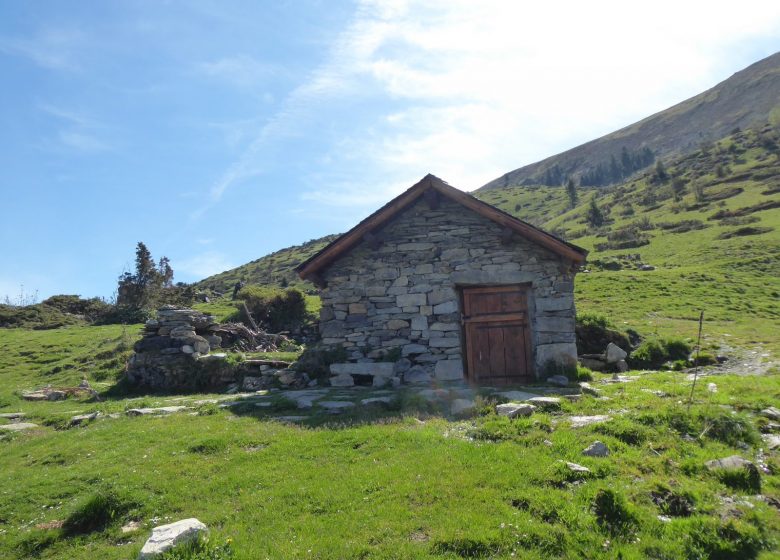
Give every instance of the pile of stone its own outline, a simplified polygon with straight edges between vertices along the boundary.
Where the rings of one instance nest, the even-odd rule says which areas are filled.
[[[254,331],[241,324],[218,324],[214,317],[192,309],[167,306],[159,309],[156,320],[147,321],[143,338],[136,343],[126,371],[128,381],[135,384],[158,389],[216,389],[234,385],[239,386],[246,377],[245,385],[257,388],[249,390],[267,389],[274,387],[304,387],[310,382],[307,375],[289,369],[285,363],[281,368],[271,368],[272,364],[256,360],[247,360],[236,364],[229,361],[225,352],[210,353],[214,350],[226,348],[255,351],[274,351],[293,342],[285,336]]]
[[[610,342],[604,352],[600,354],[584,354],[578,357],[578,361],[582,366],[595,371],[613,371],[624,372],[629,370],[626,360],[628,353],[614,343]]]
[[[212,361],[224,359],[225,354],[218,354],[215,358],[208,356],[210,350],[221,346],[221,338],[211,333],[209,328],[216,325],[215,317],[190,309],[183,309],[167,306],[158,311],[157,319],[146,321],[144,337],[134,345],[134,353],[129,360],[126,372],[127,378],[131,383],[155,388],[202,387],[211,387],[233,381],[232,371],[225,367],[227,379],[220,378],[220,368],[215,368],[216,379],[208,375],[205,380],[201,374],[204,369],[198,362],[202,358]]]

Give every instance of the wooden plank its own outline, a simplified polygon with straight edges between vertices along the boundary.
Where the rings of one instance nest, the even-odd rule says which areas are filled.
[[[506,375],[505,349],[504,342],[504,328],[497,326],[492,326],[486,329],[488,333],[489,355],[489,368],[491,375]]]

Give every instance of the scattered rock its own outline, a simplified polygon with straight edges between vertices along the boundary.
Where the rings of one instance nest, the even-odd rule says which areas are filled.
[[[586,448],[582,453],[587,456],[596,457],[603,457],[608,456],[610,452],[607,446],[603,442],[599,441],[595,441],[595,442]]]
[[[100,416],[100,412],[92,412],[94,413],[73,416],[70,420],[70,426],[76,426],[88,423],[94,420]]]
[[[601,423],[611,420],[611,417],[607,415],[593,415],[591,416],[572,416],[569,418],[572,428],[577,428],[587,426],[592,424]]]
[[[611,364],[615,364],[627,357],[628,353],[612,342],[610,342],[607,347],[605,352],[606,358],[607,363]]]
[[[497,414],[501,416],[506,416],[510,418],[523,417],[529,416],[537,409],[534,405],[523,403],[506,403],[497,405],[496,410]]]
[[[571,462],[566,461],[568,462],[565,462],[566,466],[568,467],[570,471],[580,473],[590,473],[591,471],[587,467]]]
[[[563,398],[571,402],[576,402],[580,400],[582,396],[581,394],[569,394],[565,395],[562,395]]]
[[[134,520],[129,522],[121,527],[122,534],[125,534],[133,532],[141,528],[143,523]]]
[[[560,408],[561,399],[556,397],[549,397],[537,396],[526,400],[527,402],[544,410],[556,410]]]
[[[601,397],[601,392],[590,384],[586,382],[580,382],[579,385],[581,389],[583,394],[587,394],[596,397]]]
[[[32,423],[18,422],[20,423],[15,423],[0,425],[0,431],[21,431],[38,427],[38,425]]]
[[[624,360],[619,360],[615,364],[619,372],[623,373],[628,371],[629,367],[626,361]]]
[[[287,415],[285,416],[279,416],[275,418],[276,420],[286,422],[300,422],[308,418],[307,416],[291,415]]]
[[[179,544],[192,541],[196,539],[203,533],[207,533],[208,529],[205,524],[194,518],[191,518],[153,528],[151,536],[144,545],[138,557],[138,560],[146,560],[151,559],[169,550]]]
[[[579,356],[578,359],[579,363],[584,367],[589,369],[593,371],[604,371],[607,366],[606,362],[600,358],[585,356]]]
[[[12,413],[0,413],[0,418],[2,418],[12,420],[16,420],[24,417],[26,413],[20,412],[14,412]]]
[[[780,448],[780,436],[772,434],[764,434],[762,437],[766,443],[769,450],[774,450]]]
[[[451,414],[456,415],[463,414],[472,411],[475,407],[475,401],[468,399],[454,399],[451,404]]]
[[[547,378],[547,383],[558,386],[562,387],[566,387],[569,385],[569,381],[567,377],[563,375],[555,375]]]
[[[780,421],[780,409],[774,407],[771,407],[761,410],[760,414],[763,416],[776,421]]]
[[[655,270],[656,267],[652,265],[646,264],[642,264],[639,268],[640,271],[651,271]]]
[[[721,459],[716,459],[705,462],[705,466],[710,470],[734,470],[746,468],[756,468],[754,464],[751,462],[738,455],[734,455]]]
[[[169,407],[147,408],[140,408],[127,410],[126,413],[129,416],[133,416],[154,415],[176,413],[190,408],[186,406],[167,406]]]

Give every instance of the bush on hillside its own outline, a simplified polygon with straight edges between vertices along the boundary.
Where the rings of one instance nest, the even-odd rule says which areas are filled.
[[[41,304],[57,309],[64,313],[82,316],[87,320],[94,323],[101,322],[111,313],[113,306],[101,299],[96,297],[94,298],[84,299],[77,295],[55,295],[43,301]]]
[[[691,348],[689,344],[684,341],[677,339],[672,339],[652,338],[644,341],[632,352],[629,358],[629,364],[633,367],[645,369],[659,369],[665,362],[679,360],[687,360],[690,354]]]
[[[583,313],[577,316],[575,330],[577,351],[579,355],[586,354],[598,354],[604,352],[610,341],[626,351],[629,351],[632,347],[629,337],[624,333],[617,330],[611,322],[604,315]]]
[[[304,294],[296,289],[283,289],[251,285],[241,289],[237,297],[245,302],[254,319],[262,324],[267,329],[272,332],[291,331],[299,329],[307,318],[306,305]]]

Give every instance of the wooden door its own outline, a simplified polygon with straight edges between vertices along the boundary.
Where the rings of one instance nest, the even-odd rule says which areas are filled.
[[[520,285],[471,287],[463,289],[463,320],[466,345],[466,365],[470,381],[484,385],[508,385],[529,382],[532,377],[532,356],[530,338],[530,326],[528,316],[528,286]]]

